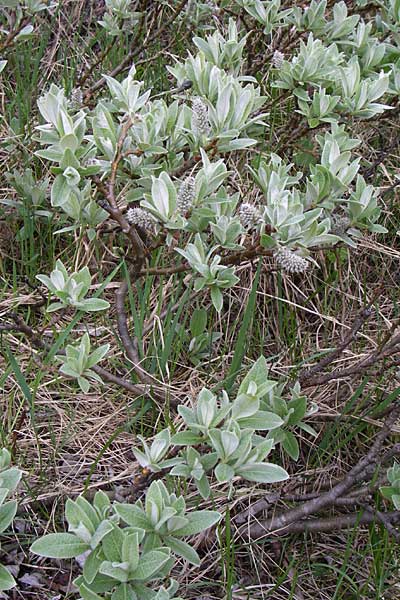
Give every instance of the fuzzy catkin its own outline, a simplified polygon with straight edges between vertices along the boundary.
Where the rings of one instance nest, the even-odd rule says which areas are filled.
[[[309,265],[308,261],[291,250],[287,248],[280,248],[274,253],[274,257],[278,265],[285,271],[291,273],[303,273],[308,269]]]
[[[254,227],[262,221],[262,216],[260,210],[255,206],[251,204],[247,203],[243,203],[239,209],[239,218],[240,222],[245,229],[249,229]]]
[[[351,222],[350,218],[345,215],[333,215],[332,224],[332,233],[337,235],[344,234],[349,227],[351,226]]]
[[[178,192],[177,199],[177,208],[180,214],[184,215],[190,211],[193,205],[195,198],[195,177],[187,177],[181,184]]]
[[[285,58],[283,53],[276,49],[272,57],[272,63],[273,67],[278,69],[281,68],[284,62]]]
[[[73,88],[70,95],[70,101],[72,106],[76,108],[78,108],[82,105],[83,101],[83,93],[81,87],[76,87],[78,88]]]
[[[206,105],[201,98],[195,97],[192,101],[192,126],[195,133],[202,135],[208,135],[210,132],[210,125],[208,115],[208,109]]]
[[[154,233],[155,223],[156,225],[156,219],[147,211],[141,208],[138,207],[134,208],[129,208],[126,214],[126,218],[130,224],[137,226],[146,231],[150,233]]]

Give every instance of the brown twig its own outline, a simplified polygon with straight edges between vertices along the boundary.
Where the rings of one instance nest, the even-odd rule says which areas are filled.
[[[328,507],[334,506],[337,500],[342,497],[356,484],[362,481],[375,470],[376,466],[379,461],[381,449],[385,441],[391,432],[391,428],[398,418],[400,414],[400,406],[396,405],[387,418],[384,425],[381,430],[377,435],[373,444],[367,455],[362,458],[349,472],[340,482],[335,485],[328,491],[304,503],[297,507],[290,509],[259,523],[240,529],[243,534],[246,529],[252,539],[257,539],[263,537],[279,530],[280,532],[288,531],[288,526],[295,526],[311,515],[319,512]]]
[[[122,127],[117,144],[114,158],[111,165],[111,172],[108,187],[106,188],[101,180],[94,178],[97,188],[106,199],[107,204],[102,203],[102,206],[109,214],[120,226],[123,232],[128,238],[131,244],[134,255],[134,269],[135,273],[139,272],[144,261],[144,245],[135,227],[131,226],[124,216],[117,203],[115,190],[118,168],[119,164],[123,157],[123,146],[129,130],[132,125],[132,121],[129,117]]]
[[[137,350],[134,345],[128,329],[127,320],[127,314],[125,308],[125,301],[128,290],[128,283],[123,281],[116,292],[116,301],[117,323],[119,334],[127,356],[132,363],[135,372],[143,383],[154,384],[158,385],[158,381],[145,371],[140,365],[140,359]]]
[[[391,527],[396,524],[400,523],[400,511],[394,511],[382,513],[380,518],[375,512],[366,512],[360,514],[360,512],[334,516],[330,518],[325,518],[309,519],[292,523],[280,529],[276,529],[268,532],[269,536],[281,536],[289,534],[312,533],[334,532],[339,530],[353,528],[357,525],[363,525],[381,522],[382,516],[385,520],[385,528],[390,523]],[[268,535],[260,529],[260,537]],[[252,532],[254,534],[255,528]]]

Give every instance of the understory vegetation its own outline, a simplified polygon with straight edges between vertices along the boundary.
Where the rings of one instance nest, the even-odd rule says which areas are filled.
[[[0,531],[0,598],[111,600],[249,599],[302,600],[398,599],[400,593],[400,409],[399,224],[400,0],[313,0],[300,3],[271,0],[0,0]]]

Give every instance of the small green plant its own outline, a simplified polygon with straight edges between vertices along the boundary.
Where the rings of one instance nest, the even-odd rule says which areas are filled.
[[[110,348],[110,344],[104,344],[91,353],[90,350],[91,348],[89,335],[86,332],[82,337],[78,345],[67,345],[64,355],[57,355],[56,358],[63,363],[59,369],[63,374],[77,379],[79,386],[84,393],[87,393],[90,387],[90,379],[102,383],[101,377],[91,369],[98,364],[107,354]]]
[[[11,454],[7,449],[3,448],[0,452],[0,533],[2,533],[9,527],[13,520],[17,511],[17,500],[10,500],[6,501],[7,497],[16,489],[20,481],[22,475],[22,471],[15,467],[10,467],[11,459]],[[16,584],[15,580],[6,567],[0,564],[0,591],[4,591],[12,589]]]
[[[292,430],[297,427],[309,434],[313,436],[317,435],[316,431],[308,424],[302,420],[308,417],[315,413],[318,409],[317,405],[313,403],[308,407],[307,397],[301,394],[300,384],[297,381],[291,389],[291,398],[287,402],[282,396],[284,384],[279,385],[274,388],[267,394],[262,403],[264,408],[273,412],[280,416],[283,422],[281,426],[271,431],[267,436],[273,439],[275,444],[280,443],[285,451],[293,460],[297,461],[299,457],[299,446],[295,435]]]
[[[84,267],[79,271],[69,275],[61,260],[57,260],[55,269],[51,272],[50,277],[42,274],[36,276],[38,280],[46,286],[53,295],[55,295],[58,301],[50,304],[47,309],[47,312],[52,312],[70,306],[86,312],[93,312],[103,310],[109,308],[109,303],[102,299],[94,298],[86,299],[85,297],[91,285],[91,276],[88,268]]]
[[[103,16],[102,20],[98,21],[98,22],[105,30],[109,36],[116,37],[120,37],[125,32],[134,27],[137,23],[141,13],[132,11],[131,0],[105,0],[106,11]]]
[[[213,305],[218,312],[221,312],[223,304],[223,294],[221,290],[231,287],[238,281],[238,277],[234,273],[234,267],[227,267],[220,264],[221,260],[221,256],[214,254],[214,247],[207,254],[201,236],[196,234],[194,243],[189,243],[185,250],[178,249],[178,251],[188,262],[192,268],[198,275],[195,280],[194,285],[194,290],[199,291],[206,286],[210,288],[211,298]]]
[[[74,581],[83,600],[94,600],[128,598],[139,600],[164,600],[175,599],[177,584],[172,580],[168,588],[162,587],[162,583],[169,574],[176,561],[175,556],[181,557],[196,565],[200,565],[200,559],[196,551],[182,539],[197,534],[214,525],[220,520],[221,515],[214,511],[187,511],[184,498],[170,494],[161,480],[152,483],[147,492],[144,505],[139,501],[135,504],[111,503],[107,495],[99,490],[96,494],[92,505],[81,496],[74,501],[68,498],[65,509],[65,517],[68,524],[68,532],[48,534],[35,541],[30,548],[33,553],[50,558],[75,558],[85,553],[82,575]]]
[[[145,469],[149,469],[153,472],[158,472],[169,466],[169,461],[164,459],[166,456],[171,444],[171,435],[169,429],[165,429],[156,434],[150,446],[142,436],[138,436],[138,438],[142,443],[143,451],[136,448],[133,449],[135,457],[140,465]]]

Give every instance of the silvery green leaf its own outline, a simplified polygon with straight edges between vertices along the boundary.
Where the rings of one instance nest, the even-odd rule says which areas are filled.
[[[274,443],[274,445],[276,445],[282,442],[285,436],[285,432],[282,428],[278,428],[270,431],[269,432],[267,436],[267,439],[272,439]]]
[[[90,299],[86,299],[76,305],[83,310],[89,312],[95,312],[108,309],[110,306],[109,302],[102,299],[96,298],[92,298]]]
[[[0,591],[6,591],[11,589],[15,587],[16,583],[13,577],[10,572],[6,569],[6,567],[0,564]]]
[[[235,473],[247,480],[263,483],[273,483],[283,481],[289,478],[288,473],[280,466],[270,463],[251,463],[253,464],[244,465],[237,469],[235,469]]]
[[[235,474],[235,470],[229,465],[225,463],[219,463],[215,468],[214,472],[216,477],[219,483],[220,482],[221,483],[229,481],[233,478]]]
[[[394,505],[394,506],[398,511],[400,508],[400,494],[393,494],[391,497],[391,499]]]
[[[115,511],[126,524],[132,527],[138,528],[142,529],[146,531],[150,531],[152,527],[150,523],[143,510],[138,506],[134,504],[115,503],[114,506]]]
[[[129,566],[129,571],[135,571],[138,565],[139,561],[139,537],[137,532],[133,532],[135,533],[125,534],[122,546],[121,556],[123,562],[127,562]]]
[[[195,549],[193,548],[187,543],[181,540],[179,540],[171,536],[169,536],[164,538],[164,543],[171,549],[173,553],[183,558],[193,565],[198,566],[200,565],[200,558]]]
[[[77,137],[74,133],[70,133],[61,137],[59,144],[62,150],[66,150],[68,149],[72,152],[74,153],[79,147],[79,141]],[[65,173],[64,176],[66,176]]]
[[[80,175],[76,168],[72,167],[73,166],[69,166],[64,170],[63,175],[64,179],[65,177],[66,182],[69,187],[74,187],[78,185],[80,181]]]
[[[65,308],[66,304],[59,302],[54,302],[49,305],[46,310],[48,313],[53,312],[60,309]]]
[[[175,517],[177,513],[177,511],[174,507],[170,506],[165,506],[162,511],[158,518],[156,523],[153,523],[155,532],[158,534],[161,534],[162,529],[164,525],[170,522],[171,518]]]
[[[148,209],[151,212],[158,218],[165,222],[170,220],[176,208],[176,191],[168,173],[162,172],[158,178],[153,177],[152,180],[151,196],[148,201],[141,202],[141,206]]]
[[[86,558],[83,567],[83,575],[87,583],[90,584],[93,582],[95,578],[98,573],[100,566],[104,559],[98,558],[96,551],[92,551]]]
[[[85,377],[79,376],[78,375],[77,380],[78,384],[82,391],[86,394],[87,394],[90,388],[90,383]]]
[[[285,431],[285,436],[282,441],[282,447],[293,460],[297,461],[299,457],[299,446],[296,438],[293,433],[289,431]]]
[[[214,429],[209,435],[213,442],[219,438],[218,444],[222,449],[222,453],[221,458],[227,459],[236,451],[238,447],[240,442],[240,438],[234,433],[230,431],[218,430]],[[210,436],[212,432],[212,437]]]
[[[129,577],[127,569],[120,567],[122,566],[116,566],[121,563],[114,563],[110,561],[103,561],[99,568],[99,572],[118,581],[123,582],[127,582]]]
[[[170,475],[175,476],[187,478],[191,477],[190,476],[190,469],[187,465],[182,463],[178,463],[177,465],[173,466],[169,473]]]
[[[303,419],[306,413],[307,409],[307,398],[304,396],[300,396],[293,399],[288,402],[288,410],[293,409],[293,410],[289,417],[288,422],[289,425],[294,425]]]
[[[58,175],[55,180],[52,186],[51,191],[51,205],[54,207],[62,207],[69,199],[71,195],[72,191],[70,187],[66,178],[62,175]]]
[[[66,503],[65,512],[65,517],[68,523],[68,527],[69,531],[75,533],[75,535],[84,541],[89,543],[90,542],[95,531],[96,527],[92,522],[88,514],[74,501],[68,498]]]
[[[245,418],[237,417],[236,419],[242,428],[249,428],[260,431],[267,430],[273,430],[281,426],[284,422],[280,416],[272,412],[266,411],[258,411],[253,415]]]
[[[75,170],[79,170],[80,168],[80,164],[77,158],[74,153],[69,149],[71,148],[66,148],[63,153],[63,156],[60,164],[60,168],[63,172],[70,167],[74,168]]]
[[[138,598],[137,594],[134,592],[132,587],[127,583],[120,583],[115,589],[111,597],[111,600],[137,600]],[[165,599],[169,600],[169,596]]]
[[[242,393],[237,396],[233,403],[231,414],[234,420],[239,420],[254,415],[258,411],[260,404],[259,397],[251,396],[246,393]]]
[[[146,494],[145,505],[145,511],[148,519],[155,525],[158,521],[162,513],[164,506],[165,501],[165,497],[168,493],[163,482],[161,481],[155,481],[151,483],[151,484]]]
[[[32,32],[33,32],[34,28],[32,24],[29,24],[24,27],[21,30],[18,34],[15,39],[18,40],[22,40],[28,38]]]
[[[10,451],[6,448],[2,448],[0,451],[0,472],[4,471],[6,469],[10,466],[11,462],[11,455]]]
[[[188,523],[188,519],[187,518],[182,516],[174,515],[168,519],[167,524],[166,522],[167,527],[167,531],[172,535],[174,534],[174,531],[180,529]]]
[[[103,593],[110,590],[115,585],[115,581],[108,577],[100,573],[98,573],[94,581],[90,585],[86,583],[83,575],[78,576],[74,581],[74,585],[80,590],[84,587],[95,593]],[[101,600],[105,600],[102,597]],[[104,557],[101,559],[104,560]]]
[[[113,527],[111,531],[102,539],[102,544],[101,548],[107,560],[113,563],[120,563],[122,559],[121,552],[124,536],[124,532],[117,525],[113,523]]]
[[[239,138],[237,139],[232,139],[228,141],[224,141],[218,145],[221,152],[231,152],[244,149],[253,146],[258,143],[256,139],[248,138]]]
[[[110,344],[105,344],[96,349],[88,356],[86,366],[87,364],[87,368],[90,368],[99,363],[108,353],[110,348]]]
[[[212,286],[210,289],[212,303],[217,312],[220,313],[223,307],[223,295],[220,289],[216,286]]]
[[[306,423],[300,423],[299,422],[298,427],[307,433],[313,436],[313,437],[317,437],[318,435],[318,434],[313,427]]]
[[[168,428],[158,433],[155,437],[151,445],[150,451],[150,455],[152,462],[157,463],[165,454],[169,448],[171,440],[170,432]]]
[[[76,507],[85,514],[94,529],[100,524],[100,520],[97,512],[90,502],[89,502],[81,495],[76,498],[74,505],[76,510]]]
[[[256,462],[264,461],[274,447],[275,445],[273,439],[269,439],[259,436],[253,435],[252,441],[254,445],[254,449],[251,456],[256,456]]]
[[[203,511],[196,511],[192,513],[187,513],[186,516],[189,520],[189,522],[186,526],[181,529],[174,532],[174,536],[185,537],[194,535],[203,531],[207,529],[215,524],[220,520],[222,516],[219,512],[215,511],[209,511],[205,510]]]
[[[6,488],[0,488],[0,506],[2,505],[9,493],[9,490]]]
[[[277,384],[278,382],[268,379],[269,372],[267,363],[264,357],[260,357],[251,368],[243,380],[239,387],[238,394],[245,394],[248,388],[249,382],[254,381],[257,385],[257,390],[260,398],[264,396],[272,390]]]
[[[151,468],[151,470],[156,470],[156,466],[150,464],[150,460],[147,454],[136,448],[132,448],[132,451],[136,459],[142,468]]]
[[[36,279],[37,279],[47,287],[50,291],[54,292],[56,290],[55,289],[51,280],[48,276],[41,274],[37,275],[36,274]]]
[[[113,529],[111,522],[107,520],[102,520],[98,526],[90,541],[90,545],[92,549],[95,549],[100,543],[104,537],[106,535]]]
[[[9,526],[13,520],[17,510],[17,503],[14,499],[5,503],[0,506],[0,532],[4,532]]]
[[[164,566],[169,559],[169,549],[164,548],[162,552],[158,550],[151,551],[142,555],[139,564],[137,568],[133,574],[134,579],[141,581],[145,580],[154,575]]]
[[[102,517],[106,516],[111,505],[110,499],[106,493],[101,490],[96,492],[94,497],[93,504],[99,515]]]
[[[69,533],[55,533],[46,535],[36,540],[31,546],[30,551],[40,556],[63,559],[73,558],[82,554],[89,549],[89,545],[78,538],[74,535]]]
[[[200,480],[196,480],[196,485],[199,492],[203,499],[207,500],[209,496],[211,491],[208,479],[206,475],[204,475]]]
[[[16,467],[11,467],[4,471],[0,472],[0,487],[8,489],[10,492],[15,490],[19,483],[21,479],[22,475],[22,471]]]
[[[177,432],[171,439],[172,444],[177,446],[184,445],[182,446],[195,445],[201,442],[202,438],[201,436],[192,432],[188,431]]]

